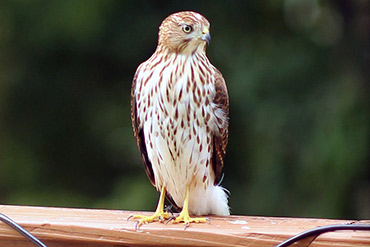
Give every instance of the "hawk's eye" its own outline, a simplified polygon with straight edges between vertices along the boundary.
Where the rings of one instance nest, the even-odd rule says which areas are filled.
[[[192,26],[188,25],[183,25],[182,29],[185,33],[189,33],[193,30]]]

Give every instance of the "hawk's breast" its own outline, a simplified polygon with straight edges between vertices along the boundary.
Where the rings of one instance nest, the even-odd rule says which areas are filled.
[[[215,91],[212,74],[207,68],[211,67],[207,58],[198,55],[190,56],[154,56],[141,65],[135,92],[136,97],[139,127],[143,128],[148,157],[151,162],[155,178],[156,188],[160,188],[164,185],[177,204],[181,207],[184,199],[186,186],[206,188],[214,182],[214,174],[211,168],[212,140],[213,131],[217,124],[217,113],[212,102],[215,95]],[[149,64],[154,64],[150,68]]]

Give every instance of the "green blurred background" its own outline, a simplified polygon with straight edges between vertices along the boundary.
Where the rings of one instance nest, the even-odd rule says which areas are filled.
[[[233,214],[350,218],[370,218],[370,178],[369,145],[370,113],[369,103],[370,59],[370,5],[368,1],[354,0],[327,1],[311,0],[225,1],[136,1],[92,0],[88,1],[68,0],[60,1],[14,0],[0,2],[0,204],[13,204],[100,208],[135,210],[155,210],[158,194],[146,177],[132,132],[130,118],[130,90],[132,78],[138,65],[150,57],[156,47],[158,27],[163,19],[171,13],[182,10],[193,10],[201,13],[211,21],[212,40],[207,53],[212,63],[221,70],[228,84],[230,99],[230,136],[223,185],[230,190],[230,205]]]

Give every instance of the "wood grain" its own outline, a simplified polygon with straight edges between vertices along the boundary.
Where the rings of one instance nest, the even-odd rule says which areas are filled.
[[[370,220],[357,221],[302,218],[258,217],[248,216],[210,217],[210,224],[192,224],[185,231],[183,225],[170,223],[164,224],[158,222],[144,225],[136,232],[135,227],[136,221],[126,219],[132,214],[152,214],[148,212],[139,212],[112,210],[79,209],[43,207],[17,206],[0,205],[0,212],[11,218],[50,247],[75,246],[174,246],[221,246],[225,247],[232,246],[273,246],[300,232],[320,226],[335,224],[347,224],[351,223],[362,224],[370,224]],[[339,231],[324,234],[320,236],[310,245],[319,247],[330,246],[348,247],[353,246],[370,246],[370,231]],[[24,237],[0,221],[0,246],[33,246]]]

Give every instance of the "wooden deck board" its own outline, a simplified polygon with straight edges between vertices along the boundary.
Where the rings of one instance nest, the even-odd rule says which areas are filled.
[[[0,212],[6,215],[19,224],[50,247],[73,246],[168,246],[273,246],[299,233],[316,227],[337,224],[370,224],[370,220],[357,221],[320,219],[241,216],[218,217],[210,216],[210,224],[192,224],[185,230],[183,224],[165,224],[157,222],[141,226],[139,230],[135,230],[136,221],[126,219],[132,214],[152,214],[148,212],[139,212],[112,210],[80,209],[0,205]],[[339,231],[324,234],[318,237],[311,246],[338,246],[342,247],[359,246],[370,246],[370,231]],[[24,237],[0,221],[0,246],[33,246]]]

